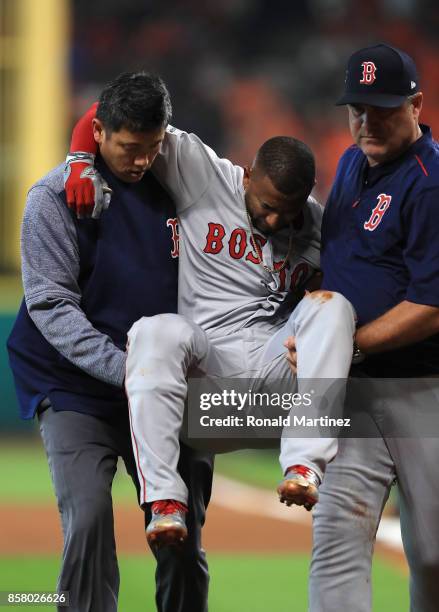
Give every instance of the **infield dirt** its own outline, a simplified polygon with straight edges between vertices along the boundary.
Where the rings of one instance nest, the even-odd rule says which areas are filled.
[[[223,508],[213,502],[209,508],[203,535],[203,544],[207,552],[232,552],[278,553],[283,554],[310,553],[312,544],[311,521],[310,517],[300,523],[277,520],[271,517],[264,517],[261,510],[261,515],[250,514]],[[0,555],[40,555],[61,553],[62,545],[62,531],[56,505],[23,505],[1,504],[0,509]],[[120,504],[115,506],[115,523],[117,548],[119,553],[149,554],[144,536],[143,515],[137,507]],[[407,566],[403,554],[381,544],[376,544],[376,552],[406,572]],[[296,508],[295,512],[306,512]]]

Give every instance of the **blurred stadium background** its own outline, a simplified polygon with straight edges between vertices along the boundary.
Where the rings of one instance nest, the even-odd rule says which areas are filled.
[[[33,182],[64,158],[72,124],[97,96],[103,84],[124,70],[146,69],[161,74],[169,86],[174,106],[174,125],[198,134],[220,154],[242,164],[248,163],[260,143],[274,134],[292,134],[308,142],[316,154],[318,170],[316,196],[325,201],[339,155],[350,142],[344,110],[332,106],[342,88],[346,59],[355,48],[382,41],[404,48],[416,59],[425,97],[423,120],[439,135],[439,58],[438,54],[439,4],[434,0],[300,0],[185,0],[93,0],[0,0],[0,388],[1,400],[0,423],[0,589],[53,589],[57,570],[60,533],[48,472],[34,423],[20,423],[4,345],[21,298],[19,267],[19,232],[26,191]],[[273,517],[252,526],[254,539],[273,546],[254,546],[234,533],[235,545],[227,548],[229,523],[249,524],[241,509],[224,506],[226,481],[221,481],[205,542],[212,545],[212,611],[281,609],[289,604],[297,611],[306,610],[306,576],[309,546],[309,524],[298,514],[288,527],[291,538],[281,537],[277,548],[269,530],[278,521],[285,530],[286,519]],[[122,610],[154,609],[151,602],[153,564],[144,550],[141,521],[135,536],[123,532],[124,514],[119,541],[122,563]],[[383,548],[375,566],[375,610],[399,611],[407,608],[406,572],[400,554]],[[259,485],[271,487],[278,476],[273,453],[242,453],[220,458],[217,471],[236,481],[248,481],[250,473]],[[123,513],[139,515],[133,504],[133,493],[126,477],[121,475],[114,486],[117,503]],[[18,528],[10,529],[10,516],[16,517]],[[240,488],[241,500],[254,493]],[[125,544],[132,537],[139,545]]]

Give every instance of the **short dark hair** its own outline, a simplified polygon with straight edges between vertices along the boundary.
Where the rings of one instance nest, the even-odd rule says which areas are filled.
[[[276,189],[286,196],[294,196],[309,195],[315,183],[315,160],[311,149],[303,142],[292,137],[278,136],[269,139],[261,146],[257,153],[254,165],[268,176]]]
[[[132,132],[150,132],[167,126],[172,116],[172,109],[169,92],[163,80],[158,76],[143,72],[127,72],[120,75],[106,86],[100,96],[96,117],[110,133],[114,131],[117,132],[124,128]]]

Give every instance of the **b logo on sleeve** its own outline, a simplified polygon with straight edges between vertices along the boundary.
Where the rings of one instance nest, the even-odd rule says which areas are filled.
[[[168,218],[166,225],[171,228],[172,236],[171,234],[172,243],[171,258],[175,258],[179,257],[179,239],[178,218]]]

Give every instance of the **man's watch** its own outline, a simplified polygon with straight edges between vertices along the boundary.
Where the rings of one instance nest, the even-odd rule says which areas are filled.
[[[365,359],[366,357],[364,353],[362,353],[354,339],[353,347],[352,364],[355,365],[362,363]]]

